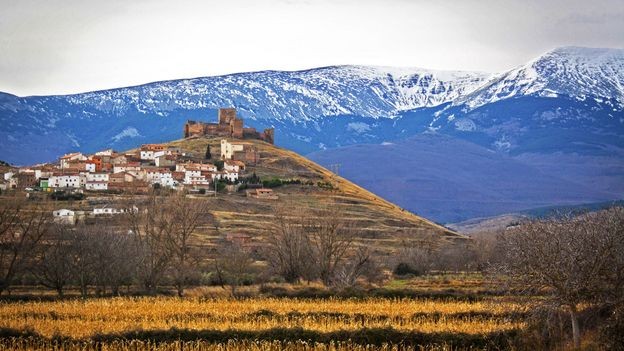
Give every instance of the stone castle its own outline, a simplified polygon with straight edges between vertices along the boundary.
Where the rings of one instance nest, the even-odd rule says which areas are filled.
[[[262,132],[258,132],[255,128],[244,127],[243,120],[236,117],[236,108],[222,108],[218,110],[218,123],[207,123],[188,120],[184,127],[184,138],[203,136],[213,136],[234,138],[243,139],[258,139],[273,144],[274,142],[274,129],[270,128],[266,129]]]

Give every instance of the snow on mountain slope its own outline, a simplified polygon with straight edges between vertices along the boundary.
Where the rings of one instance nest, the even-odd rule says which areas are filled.
[[[335,66],[295,72],[266,71],[222,76],[159,82],[139,86],[67,96],[69,103],[76,105],[88,105],[101,111],[121,116],[130,109],[166,115],[176,109],[218,108],[224,106],[237,106],[245,117],[271,120],[308,121],[328,116],[349,115],[378,118],[395,116],[398,112],[415,108],[433,106],[451,101],[475,89],[487,78],[487,74],[468,72],[449,72],[418,69],[359,66]]]
[[[624,107],[624,49],[614,49],[571,47],[561,47],[553,50],[517,68],[493,77],[480,88],[455,101],[455,105],[464,104],[472,108],[501,100],[524,95],[535,95],[545,97],[556,97],[560,95],[565,95],[582,100],[589,97],[600,100],[615,100],[614,104],[620,108]]]
[[[0,93],[0,152],[13,162],[46,161],[79,146],[88,150],[110,147],[122,149],[133,147],[143,142],[157,142],[179,137],[181,124],[188,119],[214,121],[216,107],[235,106],[248,125],[259,128],[276,127],[277,144],[305,153],[321,149],[366,142],[373,143],[409,137],[428,129],[467,138],[493,150],[521,152],[536,131],[541,132],[546,123],[552,129],[542,138],[552,140],[550,131],[567,127],[566,143],[588,143],[577,136],[591,130],[596,139],[607,133],[617,133],[624,124],[624,55],[621,49],[568,48],[554,50],[518,68],[496,76],[472,72],[434,71],[425,69],[360,66],[333,66],[293,72],[267,71],[150,83],[145,85],[70,95],[21,97]],[[57,147],[39,146],[42,140]],[[619,139],[609,144],[620,145]]]

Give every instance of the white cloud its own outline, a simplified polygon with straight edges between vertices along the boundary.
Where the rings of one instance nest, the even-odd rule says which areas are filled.
[[[24,95],[77,92],[145,83],[150,81],[269,69],[295,70],[334,64],[361,64],[492,71],[508,69],[556,46],[567,45],[624,47],[624,6],[620,0],[598,0],[590,2],[579,0],[555,0],[546,2],[534,0],[438,0],[326,0],[306,1],[288,0],[170,1],[162,0],[148,1],[0,0],[0,90]]]

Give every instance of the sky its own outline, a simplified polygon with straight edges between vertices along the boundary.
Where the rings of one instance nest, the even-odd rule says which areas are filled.
[[[352,64],[498,72],[513,68],[555,47],[572,45],[579,46],[624,48],[624,0],[378,0],[224,0],[220,1],[162,0],[149,1],[139,0],[0,0],[0,91],[22,96],[76,93],[167,80],[271,69],[278,70],[295,70],[342,64]]]

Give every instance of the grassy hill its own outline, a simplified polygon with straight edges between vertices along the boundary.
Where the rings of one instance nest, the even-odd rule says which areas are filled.
[[[465,238],[444,227],[409,212],[352,183],[294,152],[257,140],[230,140],[231,142],[257,148],[257,161],[255,165],[248,163],[246,174],[255,173],[264,180],[276,177],[282,179],[298,179],[307,184],[289,184],[274,188],[274,192],[279,196],[279,200],[263,200],[246,197],[243,191],[231,194],[220,194],[216,197],[207,197],[215,223],[202,225],[200,239],[205,244],[209,245],[227,233],[236,233],[247,234],[253,237],[253,241],[262,241],[264,235],[270,227],[277,207],[282,211],[301,209],[335,209],[347,216],[358,230],[358,241],[362,244],[370,245],[387,254],[405,239],[417,240],[436,235],[445,241]],[[220,149],[220,138],[195,138],[175,141],[168,144],[203,157],[207,146],[210,145],[213,158],[217,156]]]

